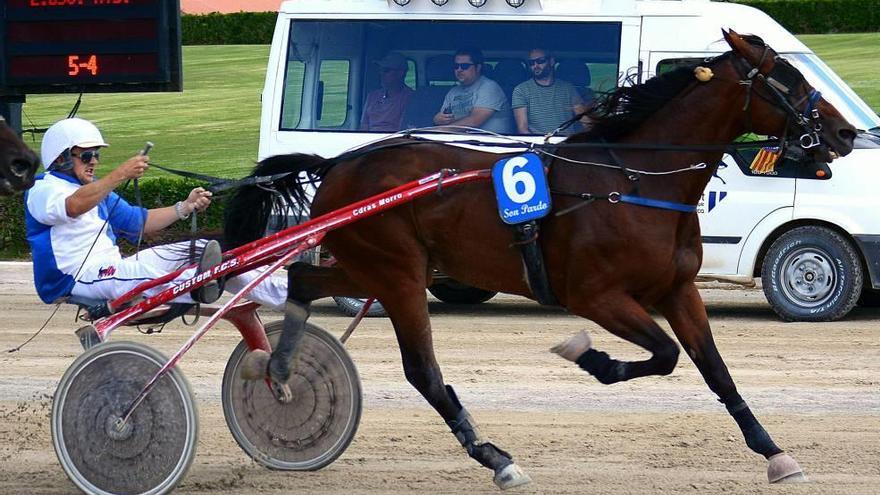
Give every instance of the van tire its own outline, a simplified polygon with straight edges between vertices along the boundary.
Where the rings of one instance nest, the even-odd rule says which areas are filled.
[[[453,304],[479,304],[487,301],[496,295],[497,292],[485,290],[467,285],[452,279],[444,279],[435,283],[428,287],[428,291],[438,299],[446,303]]]
[[[367,299],[350,297],[334,296],[333,299],[336,304],[342,311],[345,315],[353,317],[357,315],[366,302]],[[386,317],[387,313],[381,303],[377,300],[372,303],[372,304],[364,317]]]
[[[858,253],[850,241],[833,230],[818,226],[805,226],[790,230],[774,241],[764,258],[761,275],[764,293],[773,310],[785,321],[835,321],[847,315],[859,299],[863,281],[863,271]]]

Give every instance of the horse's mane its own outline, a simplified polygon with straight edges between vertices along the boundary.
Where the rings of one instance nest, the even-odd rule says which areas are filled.
[[[687,86],[695,81],[693,71],[697,64],[680,66],[672,71],[651,78],[640,84],[630,85],[623,85],[599,98],[596,104],[588,113],[591,123],[585,131],[571,136],[567,142],[617,141],[635,129],[672,99],[681,93]],[[764,40],[757,35],[741,35],[743,40],[756,47],[766,47]],[[708,61],[701,65],[709,66],[730,57],[732,52],[727,52]]]
[[[568,142],[606,141],[611,142],[617,141],[640,126],[643,122],[653,115],[688,86],[695,81],[693,69],[695,65],[678,67],[671,71],[651,78],[640,84],[629,86],[622,86],[600,97],[595,106],[587,113],[591,122],[586,130],[569,138]]]

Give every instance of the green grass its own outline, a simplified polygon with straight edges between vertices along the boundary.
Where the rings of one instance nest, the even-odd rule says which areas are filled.
[[[822,59],[869,105],[876,111],[880,112],[880,71],[877,67],[877,55],[880,50],[880,32],[872,33],[813,35],[802,35],[797,37],[808,46]]]
[[[155,143],[151,158],[157,164],[228,177],[242,176],[252,167],[256,159],[260,117],[260,99],[268,56],[269,46],[188,46],[183,48],[184,92],[177,93],[85,94],[77,115],[95,122],[101,129],[105,139],[111,146],[101,155],[103,167],[114,166],[139,151],[147,140]],[[23,110],[23,126],[45,127],[67,115],[78,95],[29,95]],[[39,149],[40,135],[35,140],[25,133],[25,140],[35,149]]]
[[[243,176],[256,160],[260,117],[260,98],[268,55],[268,46],[188,46],[183,49],[184,75],[184,91],[180,93],[85,94],[78,115],[97,122],[110,146],[102,156],[103,167],[114,166],[141,149],[146,139],[156,143],[150,157],[158,164],[227,177]],[[875,53],[880,45],[880,33],[861,34],[807,35],[798,37],[824,60],[873,108],[880,110],[880,72],[876,67]],[[76,95],[30,95],[24,107],[24,126],[45,127],[66,116],[76,99]],[[39,137],[32,139],[26,133],[26,138],[34,149],[39,149]],[[160,173],[155,169],[150,175]]]

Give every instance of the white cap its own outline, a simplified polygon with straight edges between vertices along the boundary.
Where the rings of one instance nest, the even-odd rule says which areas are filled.
[[[75,146],[83,148],[102,147],[109,146],[104,140],[98,128],[92,123],[86,120],[78,118],[68,118],[55,123],[45,133],[41,146],[41,156],[44,167],[48,169],[63,152]]]

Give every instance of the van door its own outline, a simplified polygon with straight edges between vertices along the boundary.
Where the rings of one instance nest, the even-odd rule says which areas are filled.
[[[789,167],[782,168],[782,159],[775,167],[771,163],[776,159],[771,154],[774,150],[755,150],[742,150],[734,156],[725,154],[722,162],[706,187],[698,208],[703,240],[703,263],[699,275],[714,276],[738,276],[751,277],[751,273],[737,273],[740,258],[746,239],[757,224],[774,211],[788,208],[787,216],[792,214],[795,192],[795,178],[789,171]],[[650,52],[649,71],[653,74],[661,74],[682,65],[692,65],[718,53],[694,52]],[[747,268],[752,263],[744,263]]]

